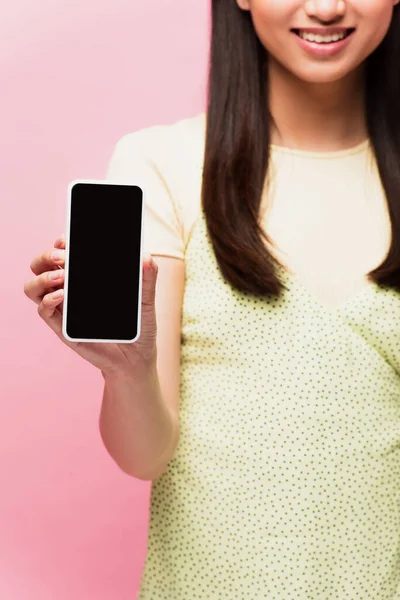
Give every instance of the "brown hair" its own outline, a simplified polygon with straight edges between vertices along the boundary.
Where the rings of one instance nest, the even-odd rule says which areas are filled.
[[[240,10],[235,0],[212,0],[212,28],[208,82],[206,133],[201,200],[210,239],[223,277],[235,288],[241,291],[262,296],[268,294],[279,295],[282,285],[275,271],[275,260],[263,242],[269,239],[259,223],[259,211],[269,163],[270,129],[272,118],[268,109],[268,85],[267,68],[268,54],[258,38],[249,11]],[[396,5],[390,28],[383,42],[366,61],[366,113],[369,135],[388,203],[392,229],[391,247],[383,263],[369,274],[371,280],[400,289],[400,11]]]

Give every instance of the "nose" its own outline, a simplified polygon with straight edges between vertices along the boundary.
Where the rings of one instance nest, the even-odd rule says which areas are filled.
[[[308,16],[311,17],[317,18],[322,21],[327,22],[335,21],[344,16],[346,9],[345,0],[307,0],[305,4],[305,9]]]

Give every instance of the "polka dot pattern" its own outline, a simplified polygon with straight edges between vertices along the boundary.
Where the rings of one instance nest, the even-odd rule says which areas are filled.
[[[187,266],[182,325],[181,388],[181,436],[177,452],[166,473],[152,483],[148,552],[137,600],[400,600],[400,294],[375,283],[334,310],[324,308],[292,275],[280,270],[286,288],[280,299],[259,299],[232,289],[222,278],[207,233],[204,216],[200,210],[186,253]]]

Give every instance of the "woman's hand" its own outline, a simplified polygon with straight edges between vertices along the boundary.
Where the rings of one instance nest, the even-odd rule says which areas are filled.
[[[103,375],[132,375],[135,368],[155,362],[157,353],[156,342],[157,331],[155,309],[155,293],[158,268],[151,255],[146,255],[142,263],[143,274],[142,286],[141,325],[141,334],[137,341],[131,344],[71,342],[65,339],[62,333],[65,251],[65,236],[64,234],[54,242],[54,248],[46,250],[32,260],[30,267],[35,276],[24,284],[24,292],[26,296],[38,305],[38,314],[55,333],[61,341],[89,362],[102,371]],[[90,297],[87,293],[90,289],[90,270],[88,266],[88,289],[82,289],[82,302],[90,302]],[[53,257],[56,250],[60,254],[59,258]],[[54,297],[54,293],[60,293],[59,297]]]

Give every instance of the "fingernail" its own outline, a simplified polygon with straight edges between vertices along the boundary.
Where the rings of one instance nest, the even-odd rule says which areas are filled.
[[[51,280],[55,280],[61,278],[63,274],[63,270],[62,269],[60,270],[52,271],[49,273],[49,277]]]

